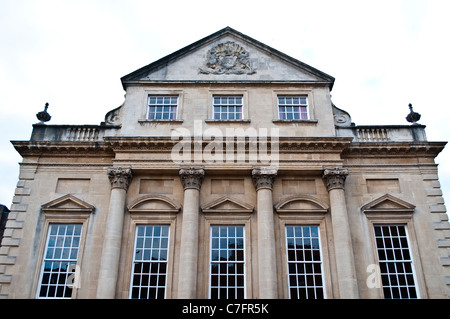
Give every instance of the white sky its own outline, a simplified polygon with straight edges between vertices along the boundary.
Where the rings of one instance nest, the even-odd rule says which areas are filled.
[[[415,111],[422,114],[421,124],[427,125],[426,132],[429,141],[448,141],[450,134],[450,97],[448,93],[450,82],[450,18],[450,0],[380,0],[376,1],[324,0],[305,1],[301,0],[253,1],[234,0],[218,1],[198,1],[80,0],[74,1],[52,0],[0,0],[0,165],[0,203],[10,207],[18,177],[20,157],[9,140],[29,140],[33,124],[38,122],[35,114],[43,109],[45,102],[50,102],[51,124],[99,124],[108,111],[122,104],[125,95],[119,78],[225,27],[229,26],[247,35],[337,78],[332,93],[333,101],[338,107],[348,111],[357,125],[370,124],[407,124],[408,103],[412,103]],[[450,201],[450,145],[435,159],[439,166],[439,174],[446,202]]]

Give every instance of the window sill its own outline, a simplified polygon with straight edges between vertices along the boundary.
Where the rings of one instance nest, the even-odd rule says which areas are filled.
[[[205,122],[208,123],[249,123],[252,121],[249,119],[242,119],[234,120],[216,119],[205,119]]]
[[[153,123],[161,123],[178,124],[183,123],[184,120],[182,119],[158,119],[154,120],[146,119],[138,119],[138,121],[140,124]]]
[[[290,124],[294,123],[309,124],[317,124],[318,122],[319,121],[315,119],[303,120],[287,120],[277,119],[273,119],[272,121],[273,123],[282,124]]]

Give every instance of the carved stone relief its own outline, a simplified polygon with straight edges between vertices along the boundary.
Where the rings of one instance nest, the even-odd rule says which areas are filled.
[[[227,42],[219,44],[208,51],[207,55],[206,68],[200,68],[198,72],[205,74],[253,74],[257,72],[252,66],[249,59],[249,52],[239,45],[232,41],[227,41]]]
[[[100,123],[102,124],[100,125],[116,125],[120,124],[121,120],[121,109],[124,104],[124,102],[122,105],[108,112],[105,116],[105,121]]]
[[[332,103],[332,107],[333,111],[334,119],[335,126],[340,127],[349,127],[353,124],[349,113],[337,107]]]

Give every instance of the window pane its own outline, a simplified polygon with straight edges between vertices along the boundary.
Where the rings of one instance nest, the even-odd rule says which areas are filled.
[[[404,225],[375,225],[374,230],[381,273],[384,295],[386,299],[395,298],[417,298],[417,295],[414,280],[413,266],[408,244],[406,230]]]
[[[286,226],[286,240],[288,275],[289,290],[291,299],[307,298],[314,299],[320,299],[324,298],[324,289],[322,275],[322,265],[320,249],[320,242],[318,226]]]
[[[223,96],[219,97],[215,96],[217,97],[213,97],[213,101],[214,119],[227,120],[235,120],[242,119],[242,110],[243,102],[241,96]]]
[[[307,97],[303,96],[278,96],[278,107],[279,119],[284,120],[308,120],[307,101]]]
[[[245,297],[245,265],[244,242],[244,226],[211,226],[210,277],[210,297],[213,299],[237,299]],[[220,247],[220,249],[215,248]]]
[[[177,108],[178,104],[178,96],[149,96],[148,101],[148,119],[153,120],[158,120],[163,119],[165,120],[176,119]]]
[[[138,225],[136,229],[135,248],[134,253],[131,285],[130,292],[130,298],[137,299],[161,299],[165,298],[166,275],[167,271],[167,263],[169,235],[169,226],[165,225]]]
[[[45,253],[42,268],[40,286],[38,289],[40,298],[70,298],[72,293],[74,276],[76,267],[80,240],[82,224],[50,224]]]

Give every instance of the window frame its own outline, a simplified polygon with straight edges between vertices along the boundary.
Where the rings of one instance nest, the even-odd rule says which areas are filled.
[[[119,280],[123,291],[122,298],[126,299],[130,299],[131,295],[133,263],[134,261],[134,254],[137,226],[140,225],[165,225],[169,226],[169,243],[167,263],[165,299],[171,299],[173,295],[174,266],[175,252],[176,248],[175,245],[177,212],[167,211],[168,212],[154,211],[133,211],[128,208],[129,213],[130,211],[129,217],[126,221],[126,225],[124,229],[128,229],[128,232],[124,233],[124,239],[127,243],[126,250],[126,263],[123,271],[119,276]]]
[[[40,247],[39,250],[40,254],[38,260],[33,288],[35,299],[69,299],[67,298],[44,298],[39,296],[42,276],[43,275],[42,271],[44,263],[47,243],[51,223],[52,224],[81,224],[82,226],[76,266],[80,268],[79,276],[81,277],[75,279],[79,282],[80,287],[73,287],[71,298],[76,299],[80,290],[83,286],[83,257],[87,233],[90,212],[84,211],[79,212],[75,211],[69,213],[57,210],[53,211],[48,211],[43,207],[44,217],[44,223]]]
[[[277,229],[276,237],[282,239],[279,240],[281,247],[281,261],[282,265],[279,277],[278,277],[283,287],[283,294],[279,297],[287,299],[290,297],[289,286],[289,279],[287,252],[286,230],[286,226],[318,226],[320,242],[319,240],[322,265],[322,281],[324,289],[324,299],[333,299],[333,283],[331,272],[330,253],[328,245],[328,241],[327,228],[331,227],[329,218],[329,214],[325,211],[318,210],[317,212],[313,210],[308,212],[304,211],[300,212],[291,211],[285,212],[283,210],[276,207],[278,218],[279,227]]]
[[[149,94],[147,97],[147,105],[146,120],[151,121],[174,121],[178,120],[179,116],[178,117],[179,107],[179,100],[180,98],[178,94],[163,94],[165,95],[158,94],[154,94],[156,95]],[[152,106],[157,107],[158,103],[150,105],[150,99],[152,98],[157,98],[155,99],[162,98],[163,100],[163,104],[162,102],[161,107],[174,107],[172,103],[168,103],[167,106],[164,102],[164,99],[168,98],[173,99],[171,98],[176,98],[175,110],[174,114],[175,118],[167,118],[169,119],[161,118],[150,118],[150,114],[151,114],[150,110]],[[162,116],[167,113],[161,112],[161,113]],[[172,111],[167,114],[173,114],[173,109]],[[157,114],[156,111],[155,114]]]
[[[213,290],[212,281],[212,275],[213,277],[212,268],[212,264],[242,264],[243,270],[243,274],[238,274],[235,276],[243,275],[243,287],[244,294],[242,299],[246,299],[246,289],[247,291],[246,282],[246,258],[247,260],[246,251],[246,234],[245,225],[236,225],[224,224],[220,225],[214,224],[210,224],[210,237],[209,242],[210,246],[209,253],[209,263],[208,282],[209,280],[208,289],[208,299],[212,299],[212,288]],[[235,262],[229,261],[231,260],[221,261],[220,260],[214,261],[212,260],[213,242],[213,227],[227,227],[227,232],[229,227],[242,227],[242,231],[243,247],[242,249],[243,253],[243,260],[241,261],[236,260]],[[226,288],[228,293],[229,285],[223,286],[220,284],[221,278],[219,271],[217,289],[219,290],[218,295],[220,295],[221,288]],[[219,235],[219,242],[224,238]],[[238,300],[237,296],[234,300]],[[227,236],[226,239],[231,238]],[[235,238],[239,238],[236,235]],[[218,299],[222,299],[224,298],[216,298]],[[228,252],[228,246],[227,249]],[[225,298],[226,299],[230,298]]]
[[[167,227],[168,231],[167,240],[167,256],[165,261],[166,267],[165,265],[166,270],[164,275],[166,279],[164,285],[164,295],[162,299],[166,299],[168,293],[167,289],[168,275],[168,270],[169,258],[171,253],[170,246],[170,240],[172,235],[171,232],[171,226],[168,224],[164,224],[149,223],[145,224],[136,224],[135,226],[134,239],[134,243],[132,253],[132,261],[130,278],[129,285],[129,290],[128,299],[150,299],[148,298],[132,298],[133,294],[135,270],[136,256],[135,252],[137,248],[138,234],[138,227],[150,227],[148,226],[155,227]],[[149,268],[151,268],[153,263],[150,259],[150,261],[142,261],[150,264]],[[149,237],[143,237],[146,239],[151,238],[152,240],[156,237],[153,236]],[[150,281],[152,276],[148,273],[149,278],[147,279]],[[158,270],[158,280],[161,274]],[[159,286],[156,287],[158,295]],[[158,269],[161,267],[158,265]],[[160,299],[159,297],[154,299]],[[150,286],[147,287],[150,288]]]
[[[307,95],[282,95],[280,93],[277,97],[277,102],[278,120],[283,121],[305,121],[310,120],[309,108],[308,97]],[[280,98],[289,99],[296,99],[300,100],[298,104],[285,102],[285,105],[280,105]],[[293,118],[291,119],[285,118],[281,118],[281,114],[292,114],[293,116],[298,113],[299,117],[298,119]],[[292,107],[292,112],[287,112],[287,108]],[[284,107],[284,112],[281,112],[279,108]],[[298,108],[298,112],[294,112],[294,108]],[[302,118],[302,114],[306,114],[306,118]],[[305,104],[301,103],[303,98],[305,100]],[[305,108],[306,112],[302,112],[302,108]]]
[[[169,124],[179,124],[183,123],[182,115],[183,113],[183,104],[184,90],[173,90],[169,89],[165,90],[153,89],[144,89],[144,93],[141,95],[140,100],[142,106],[139,111],[137,122],[142,126],[148,125],[150,123],[156,123],[161,122]],[[177,102],[176,119],[149,119],[149,98],[153,96],[157,97],[172,96],[178,96]]]
[[[68,262],[66,274],[66,282],[62,285],[57,284],[55,289],[58,289],[59,285],[65,287],[64,290],[70,285],[67,282],[71,276],[77,276],[76,270],[79,266],[78,259],[79,261],[80,247],[83,229],[83,224],[79,223],[49,223],[47,232],[46,241],[41,264],[40,270],[40,274],[37,287],[36,294],[36,298],[41,299],[69,299],[73,298],[74,290],[75,286],[71,288],[72,290],[69,297],[62,296],[62,297],[55,296],[51,297],[47,296],[41,296],[40,293],[42,288],[43,282],[42,283],[45,273],[45,264],[49,262],[53,263],[56,262],[65,263],[63,262]],[[49,247],[50,239],[52,236],[51,232],[54,226],[57,226],[57,238],[59,234],[59,226],[65,226],[65,232],[62,237],[65,242],[68,237],[67,234],[67,228],[70,226],[80,226],[79,235],[79,242],[78,242],[76,258],[55,258],[45,258],[49,251]],[[69,267],[74,260],[75,264],[75,272],[69,272]],[[54,246],[54,249],[62,249],[67,248],[64,242],[64,246]],[[49,273],[51,278],[55,274],[52,270]],[[69,246],[71,250],[75,246]],[[76,236],[72,236],[72,243],[74,238]],[[61,274],[59,270],[57,274]],[[73,231],[75,234],[75,229]]]
[[[242,121],[243,119],[244,103],[244,99],[242,95],[216,95],[218,94],[212,96],[212,119],[216,121]],[[227,118],[221,118],[221,115],[225,112],[221,111],[219,112],[220,118],[216,118],[216,107],[225,108],[226,110],[225,114],[227,115]],[[235,99],[240,97],[241,101],[241,104],[235,103],[230,103],[230,99]],[[240,112],[230,112],[230,108],[241,108]],[[232,114],[235,116],[239,115],[239,118],[230,119],[230,114]],[[220,103],[216,104],[216,99],[221,99]],[[222,99],[226,99],[226,103],[223,103]]]
[[[374,240],[377,261],[380,268],[380,277],[384,276],[381,270],[381,264],[386,263],[393,262],[410,263],[412,275],[413,277],[416,296],[415,298],[394,298],[397,299],[420,299],[421,297],[420,290],[418,284],[415,262],[412,251],[411,246],[411,242],[408,230],[407,224],[403,223],[372,223],[372,229]],[[394,259],[388,259],[380,260],[378,252],[379,248],[377,242],[377,238],[376,234],[375,227],[393,227],[397,227],[401,226],[404,230],[406,235],[406,239],[408,250],[410,257],[408,260],[402,259],[400,260],[396,258]],[[385,286],[381,277],[381,291],[384,297],[386,298],[384,293],[385,289],[394,288],[398,287],[389,285]],[[399,272],[396,271],[394,274],[398,277]],[[392,236],[387,238],[391,238],[392,242]],[[393,297],[388,299],[394,299]]]
[[[315,125],[319,122],[316,118],[315,109],[315,103],[314,98],[313,89],[309,89],[301,88],[296,89],[286,89],[274,90],[272,91],[273,107],[273,118],[272,122],[277,124],[281,124],[298,123],[306,125]],[[278,97],[306,97],[307,105],[307,119],[280,119],[279,112],[279,108]]]
[[[290,280],[290,276],[298,274],[290,273],[290,264],[294,263],[297,264],[303,263],[304,264],[320,264],[320,273],[322,285],[321,284],[322,298],[304,298],[307,299],[327,299],[326,291],[326,287],[324,277],[324,269],[323,252],[322,245],[323,247],[320,231],[320,225],[316,224],[284,224],[284,234],[286,253],[286,271],[287,275],[288,295],[289,299],[293,299],[291,295],[291,288],[294,288],[294,286],[291,287]],[[289,260],[289,252],[287,227],[313,227],[317,228],[317,236],[319,248],[319,255],[320,261],[309,260],[302,262],[298,260],[292,261]],[[307,289],[310,287],[317,289],[318,288],[315,284],[312,286],[306,285]],[[311,273],[306,273],[305,271],[305,275],[311,275]],[[296,239],[300,237],[298,237],[291,237]],[[294,298],[297,299],[303,299],[301,298]],[[303,239],[307,237],[301,237]],[[306,280],[304,284],[307,284]],[[317,293],[314,291],[315,295]],[[298,286],[296,286],[298,290]]]
[[[228,89],[213,89],[209,90],[208,95],[208,110],[207,119],[204,121],[209,124],[226,122],[227,123],[250,123],[249,114],[249,102],[248,91],[245,89]],[[214,119],[214,97],[242,97],[242,106],[241,119]]]
[[[211,226],[244,226],[244,255],[246,259],[244,268],[245,276],[244,280],[245,288],[244,299],[253,299],[252,267],[257,266],[248,261],[255,260],[256,256],[253,255],[253,251],[251,245],[251,216],[247,213],[233,213],[230,215],[222,213],[208,212],[210,213],[204,214],[204,222],[202,230],[199,234],[200,236],[199,241],[205,243],[199,252],[201,256],[199,260],[203,260],[202,265],[199,264],[199,269],[207,276],[203,276],[201,287],[203,287],[202,295],[206,298],[210,299],[210,271],[211,249],[211,238],[210,234]]]
[[[366,231],[368,235],[367,241],[371,243],[371,256],[368,256],[368,263],[380,266],[379,262],[376,242],[374,229],[374,225],[385,225],[400,224],[404,225],[408,236],[410,253],[413,261],[413,267],[415,271],[415,277],[416,291],[418,298],[428,298],[428,296],[419,253],[417,239],[414,229],[413,216],[415,210],[415,206],[388,194],[386,194],[362,206],[361,210],[366,217]],[[398,208],[382,209],[378,209],[377,205],[384,200],[389,200],[397,203]],[[372,297],[384,298],[383,286],[376,288],[372,288],[375,292]],[[378,272],[378,280],[382,284],[382,278]]]

